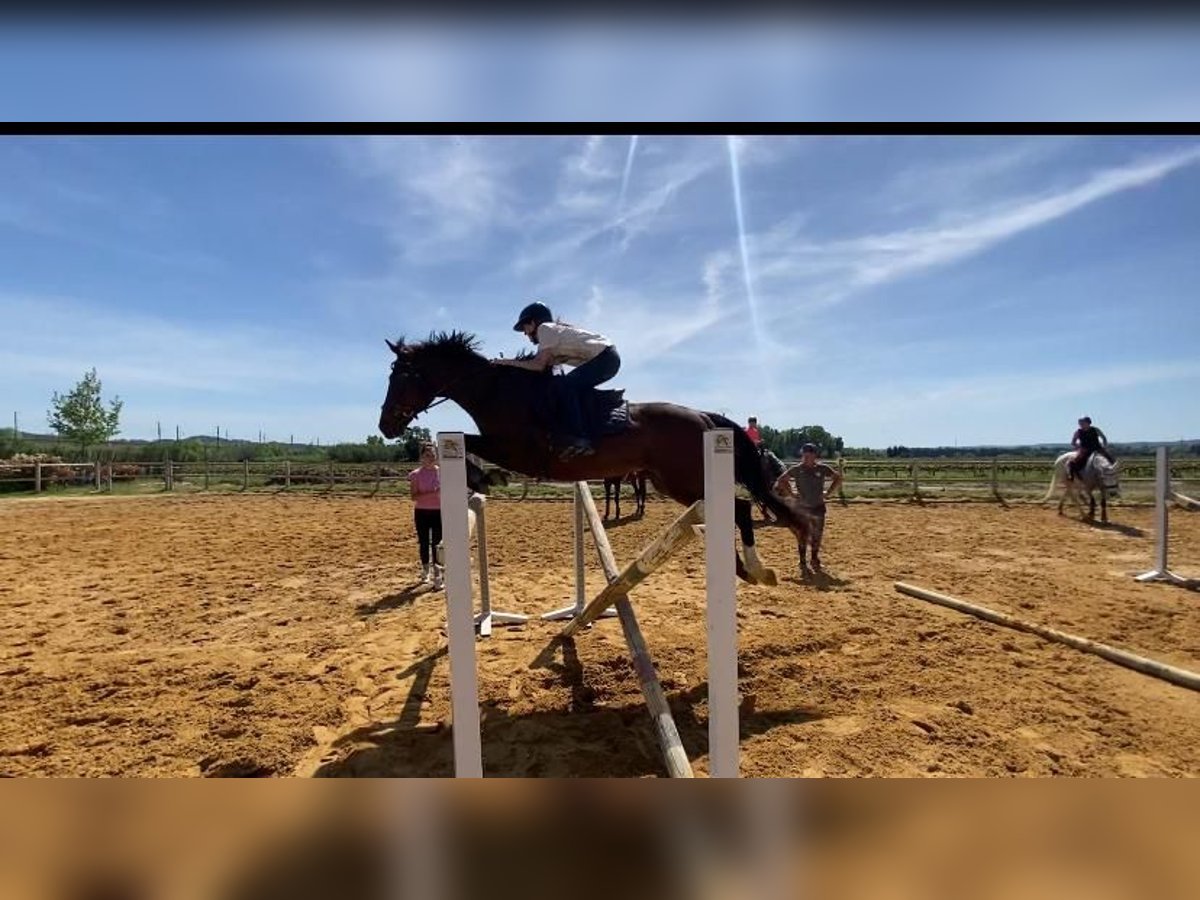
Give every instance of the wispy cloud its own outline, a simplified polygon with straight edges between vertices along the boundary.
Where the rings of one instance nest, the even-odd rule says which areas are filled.
[[[341,143],[342,158],[357,175],[380,183],[386,193],[378,216],[403,262],[426,264],[467,257],[478,251],[478,243],[487,238],[498,228],[510,226],[516,221],[517,209],[502,149],[488,139],[457,137],[433,138],[373,137]]]
[[[1023,233],[1048,224],[1113,195],[1149,185],[1200,161],[1200,147],[1194,146],[1101,170],[1071,187],[987,203],[983,209],[939,210],[934,224],[852,238],[821,241],[810,236],[808,219],[803,215],[790,216],[749,238],[761,300],[779,322],[781,316],[840,302],[868,288],[876,288],[918,272],[959,262]],[[713,255],[711,277],[727,292],[738,277],[733,254]]]

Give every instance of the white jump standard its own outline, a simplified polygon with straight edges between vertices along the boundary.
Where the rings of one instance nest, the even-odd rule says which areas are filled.
[[[483,773],[478,696],[478,680],[475,655],[475,624],[471,589],[468,506],[460,500],[467,495],[465,439],[463,433],[439,433],[437,442],[442,490],[442,514],[446,569],[447,627],[451,680],[452,734],[456,777],[481,778]]]
[[[1169,539],[1168,516],[1168,501],[1173,495],[1170,486],[1169,455],[1167,447],[1159,446],[1156,452],[1156,506],[1155,513],[1156,547],[1154,569],[1136,576],[1138,582],[1164,582],[1194,589],[1200,588],[1200,580],[1186,578],[1171,572],[1168,566],[1168,545]]]

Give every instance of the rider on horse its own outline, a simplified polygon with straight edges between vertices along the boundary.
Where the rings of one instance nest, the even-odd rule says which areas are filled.
[[[1078,420],[1078,428],[1072,437],[1072,446],[1078,449],[1074,458],[1068,463],[1067,470],[1068,479],[1072,480],[1083,471],[1092,453],[1097,452],[1106,458],[1110,464],[1116,461],[1107,449],[1108,439],[1100,429],[1092,424],[1090,417],[1084,416]]]
[[[533,357],[526,359],[492,359],[491,363],[514,366],[539,372],[558,364],[574,366],[572,370],[554,381],[562,410],[567,435],[561,455],[564,460],[579,455],[588,455],[594,452],[585,424],[581,404],[581,393],[604,383],[616,375],[622,363],[613,342],[602,335],[554,319],[551,310],[542,302],[534,302],[522,309],[512,330],[523,332],[539,349]]]

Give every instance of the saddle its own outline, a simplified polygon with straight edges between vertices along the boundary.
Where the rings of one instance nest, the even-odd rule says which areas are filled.
[[[629,403],[624,397],[625,389],[607,389],[593,388],[582,392],[579,398],[581,415],[586,434],[592,438],[619,434],[630,426]],[[569,387],[548,377],[536,417],[548,431],[554,434],[562,431],[562,416],[560,406],[563,396],[561,392]]]
[[[585,429],[593,436],[602,436],[620,433],[629,427],[629,403],[624,398],[625,389],[604,389],[595,388],[585,391],[581,397],[581,407]]]

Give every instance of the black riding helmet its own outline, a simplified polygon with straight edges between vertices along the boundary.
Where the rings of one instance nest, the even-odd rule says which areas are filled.
[[[513,331],[522,331],[524,325],[529,322],[539,325],[553,321],[553,315],[550,309],[544,304],[540,302],[533,302],[523,308],[519,314],[517,322],[513,327]]]

